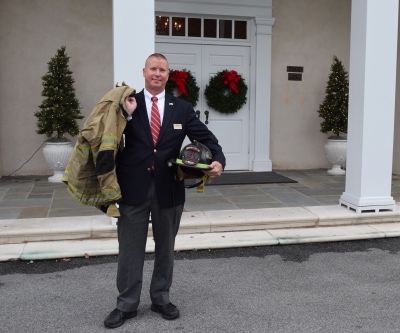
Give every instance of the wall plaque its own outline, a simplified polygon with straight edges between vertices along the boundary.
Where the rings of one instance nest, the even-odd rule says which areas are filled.
[[[300,73],[288,73],[288,80],[297,81],[302,81],[302,74]]]
[[[303,66],[287,66],[287,72],[302,73],[303,73]]]

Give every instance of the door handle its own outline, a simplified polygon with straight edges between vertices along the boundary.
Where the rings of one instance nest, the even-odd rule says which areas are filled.
[[[205,111],[204,112],[204,113],[206,116],[205,124],[208,124],[209,123],[208,119],[209,115],[209,111],[207,110]]]
[[[200,116],[200,112],[201,114],[200,110],[198,110],[194,113],[196,113],[196,116],[199,120]]]

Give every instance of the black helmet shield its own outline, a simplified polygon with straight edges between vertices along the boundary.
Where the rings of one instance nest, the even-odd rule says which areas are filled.
[[[212,154],[210,150],[204,145],[194,140],[192,143],[185,146],[181,151],[179,156],[173,163],[179,166],[184,175],[182,179],[197,178],[201,178],[205,175],[201,170],[211,170],[210,165],[212,161]]]
[[[192,168],[208,170],[212,161],[212,155],[209,149],[204,145],[195,141],[191,144],[188,144],[182,149],[178,159],[176,161],[177,164],[187,167]]]

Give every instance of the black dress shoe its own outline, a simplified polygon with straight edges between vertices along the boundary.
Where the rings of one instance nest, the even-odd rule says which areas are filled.
[[[162,305],[158,305],[153,303],[152,302],[151,309],[153,311],[161,314],[164,319],[171,320],[178,318],[180,315],[180,313],[176,306],[171,303],[166,304]]]
[[[111,312],[105,320],[104,322],[104,326],[108,328],[116,328],[123,325],[126,319],[129,319],[134,317],[138,314],[136,310],[131,312],[124,312],[116,308]]]

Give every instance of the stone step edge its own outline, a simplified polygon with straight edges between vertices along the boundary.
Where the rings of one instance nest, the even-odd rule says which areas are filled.
[[[365,213],[359,214],[338,205],[339,206],[330,206],[294,207],[245,210],[229,210],[186,212],[183,215],[179,232],[181,234],[207,233],[272,229],[312,228],[321,227],[353,225],[377,223],[393,223],[400,222],[400,212]],[[106,216],[96,215],[94,216],[31,219],[7,220],[0,221],[0,244],[18,244],[26,242],[83,239],[116,238],[116,226],[111,224],[110,218]],[[149,237],[152,234],[150,224]]]
[[[289,229],[277,229],[250,231],[241,231],[195,234],[178,234],[176,240],[175,251],[186,251],[209,250],[225,248],[282,245],[309,243],[346,241],[396,237],[400,237],[400,223],[381,223],[380,224],[325,227]],[[60,240],[56,241],[30,242],[22,244],[0,244],[0,261],[19,260],[43,260],[76,257],[114,255],[118,255],[118,242],[116,238],[105,238],[99,239]],[[146,247],[146,253],[154,253],[154,240],[149,236]]]

